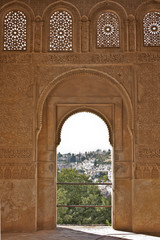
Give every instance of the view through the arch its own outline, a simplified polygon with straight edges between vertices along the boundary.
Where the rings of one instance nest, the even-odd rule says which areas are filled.
[[[98,225],[99,224],[111,225],[111,212],[112,190],[112,147],[109,142],[109,132],[106,123],[99,117],[92,113],[82,112],[71,116],[63,125],[61,136],[61,142],[57,149],[57,223],[60,224],[89,225],[94,224]]]

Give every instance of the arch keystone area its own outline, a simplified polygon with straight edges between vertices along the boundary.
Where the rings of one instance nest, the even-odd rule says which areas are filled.
[[[65,81],[65,77],[71,76],[76,74],[87,73],[93,75],[99,76],[107,81],[112,82],[112,84],[118,88],[124,100],[128,110],[128,115],[129,121],[128,119],[128,124],[132,130],[134,128],[133,119],[133,111],[132,104],[130,98],[128,94],[122,85],[114,78],[106,73],[100,71],[87,68],[80,68],[78,69],[70,70],[70,71],[63,73],[50,82],[45,88],[41,94],[41,95],[38,102],[37,113],[38,118],[37,124],[37,128],[39,129],[41,128],[42,120],[42,116],[43,106],[46,99],[50,92],[59,84],[64,81]]]

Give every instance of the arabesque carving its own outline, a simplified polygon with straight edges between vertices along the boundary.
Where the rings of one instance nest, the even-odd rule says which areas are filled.
[[[115,85],[120,92],[121,90],[121,93],[126,104],[127,109],[129,113],[128,116],[128,124],[132,130],[133,126],[133,116],[131,99],[130,99],[128,94],[122,85],[114,78],[107,74],[97,70],[98,71],[92,70],[94,69],[78,68],[80,69],[75,69],[64,73],[57,77],[51,82],[48,85],[43,91],[40,97],[40,99],[38,105],[38,126],[39,130],[41,128],[42,120],[42,110],[44,102],[46,98],[51,91],[53,89],[59,84],[64,81],[65,77],[71,76],[78,75],[78,76],[85,73],[86,74],[90,74],[94,76],[98,76],[106,81],[108,81],[114,83],[114,87]]]
[[[10,164],[1,163],[0,166],[0,179],[34,179],[35,177],[35,170],[36,168],[35,163],[28,163],[22,164],[24,163],[19,164],[15,163],[17,164],[10,163]]]
[[[4,85],[1,89],[0,91],[4,93],[5,93],[6,90],[8,93],[8,97],[10,97],[11,98],[6,100],[1,98],[0,113],[1,122],[0,123],[0,129],[1,133],[0,138],[0,145],[5,145],[6,143],[6,146],[11,145],[15,146],[20,144],[21,145],[32,145],[32,139],[33,117],[32,115],[33,113],[32,98],[24,98],[17,100],[15,100],[11,99],[14,93],[14,89],[16,89],[17,91],[17,95],[21,95],[26,92],[25,82],[19,86],[19,92],[17,88],[15,84],[14,84],[10,86],[9,83],[4,83]],[[10,83],[13,79],[14,76],[15,77],[15,81],[18,82],[16,78],[13,73],[13,76],[9,75],[9,81]],[[21,93],[20,91],[21,88]]]
[[[160,163],[147,163],[141,162],[136,164],[135,175],[136,179],[160,179]]]
[[[34,85],[33,84],[32,73],[30,70],[30,66],[31,65],[27,64],[22,65],[22,62],[21,64],[13,65],[12,64],[5,66],[2,67],[1,77],[0,82],[1,80],[0,97],[1,98],[5,98],[6,96],[6,91],[7,93],[7,97],[14,97],[15,99],[15,96],[23,97],[24,99],[24,96],[28,97],[28,94],[32,96],[33,96],[33,89],[29,88]],[[11,57],[7,57],[11,60],[10,63],[15,63],[15,58],[14,56],[12,60],[12,56],[9,56]],[[26,103],[26,107],[28,104],[29,103]],[[9,109],[6,110],[9,111]]]
[[[160,55],[157,51],[156,53],[138,53],[138,61],[141,62],[151,62],[149,63],[156,62],[160,62]]]
[[[160,179],[160,70],[160,44],[157,38],[160,34],[160,0],[51,0],[30,1],[24,0],[2,0],[0,4],[0,198],[2,209],[2,231],[22,232],[56,228],[56,198],[57,194],[56,177],[56,149],[60,139],[61,128],[66,119],[76,112],[83,111],[90,111],[103,118],[109,129],[113,150],[113,229],[160,235],[159,191]],[[144,43],[144,26],[147,37],[152,33],[155,37]],[[55,26],[58,19],[61,24],[61,28]],[[26,20],[20,27],[20,20]],[[54,22],[55,13],[59,15]],[[10,18],[13,22],[9,26]],[[5,39],[5,51],[3,50]],[[99,29],[97,31],[97,20]],[[116,30],[116,34],[112,34]]]
[[[150,148],[146,147],[142,147],[138,149],[138,159],[146,159],[144,160],[149,159],[149,160],[151,159],[155,159],[159,160],[160,156],[160,149]]]
[[[6,159],[19,158],[17,159],[25,158],[23,159],[28,158],[26,159],[32,158],[32,152],[33,150],[29,148],[27,149],[28,148],[24,149],[26,148],[21,149],[9,148],[11,149],[5,148],[1,148],[0,151],[0,159]]]

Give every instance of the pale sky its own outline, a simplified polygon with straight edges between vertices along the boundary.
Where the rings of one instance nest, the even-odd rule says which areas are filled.
[[[96,151],[97,149],[106,150],[110,149],[112,148],[109,142],[109,135],[107,126],[101,118],[94,114],[85,112],[81,112],[73,115],[67,119],[62,128],[61,137],[61,142],[57,149],[57,152],[66,153],[77,153],[81,152],[82,153],[90,151]]]

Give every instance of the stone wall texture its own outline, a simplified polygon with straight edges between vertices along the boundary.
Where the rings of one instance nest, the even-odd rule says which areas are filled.
[[[160,88],[160,39],[157,46],[144,46],[143,17],[150,12],[156,12],[158,18],[160,13],[160,0],[154,0],[66,0],[16,0],[12,1],[0,0],[0,7],[0,193],[2,224],[2,231],[6,232],[27,231],[34,231],[38,229],[52,229],[56,227],[56,148],[60,141],[60,134],[62,126],[66,119],[73,114],[82,111],[88,111],[97,114],[107,123],[110,133],[110,138],[114,149],[113,212],[113,225],[115,229],[151,234],[160,236],[160,194],[159,190],[160,184]],[[72,18],[72,51],[50,51],[50,17],[55,11],[68,12]],[[24,13],[27,19],[26,38],[26,50],[12,49],[4,49],[5,35],[5,16],[13,11],[17,13],[19,11]],[[97,35],[96,29],[98,17],[102,14],[107,12],[115,13],[119,22],[119,47],[105,47],[99,48],[96,43]],[[16,31],[7,33],[12,35],[11,45],[17,44],[21,46],[22,42],[16,43]],[[160,34],[160,24],[156,29],[157,39]]]

